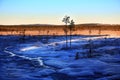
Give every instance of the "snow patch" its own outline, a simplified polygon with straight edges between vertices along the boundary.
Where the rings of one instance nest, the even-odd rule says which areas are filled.
[[[25,51],[37,49],[40,47],[37,46],[30,46],[32,47],[28,47],[20,49],[20,51]]]

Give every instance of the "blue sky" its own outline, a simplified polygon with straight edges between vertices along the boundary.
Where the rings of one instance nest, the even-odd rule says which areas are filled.
[[[62,17],[64,17],[64,15],[69,15],[77,23],[75,24],[86,23],[97,23],[114,24],[120,24],[120,0],[0,0],[0,24],[63,24],[61,21]]]

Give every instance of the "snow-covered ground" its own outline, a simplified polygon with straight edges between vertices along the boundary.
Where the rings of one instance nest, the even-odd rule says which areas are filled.
[[[119,37],[115,38],[111,37],[107,38],[104,37],[106,36],[96,36],[88,37],[74,36],[71,41],[72,43],[72,47],[67,49],[66,48],[66,43],[64,35],[60,37],[52,38],[50,36],[46,43],[43,42],[37,38],[34,40],[26,39],[25,42],[20,43],[15,40],[13,46],[12,42],[10,45],[6,44],[5,48],[1,50],[0,56],[1,58],[1,65],[2,67],[0,71],[3,72],[8,71],[8,74],[3,75],[3,73],[0,73],[1,75],[0,77],[7,80],[24,80],[22,79],[31,80],[120,80],[120,39]],[[77,55],[78,59],[76,61],[76,57]],[[71,40],[68,40],[68,45],[70,41]],[[89,52],[91,47],[91,53]],[[2,48],[3,44],[1,44]],[[6,55],[10,55],[9,57]],[[88,55],[90,54],[91,56]]]

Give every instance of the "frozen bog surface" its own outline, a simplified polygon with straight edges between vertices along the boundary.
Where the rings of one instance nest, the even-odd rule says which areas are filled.
[[[22,43],[18,41],[19,36],[10,36],[11,38],[8,36],[1,38],[4,36],[0,36],[0,63],[0,78],[4,80],[24,80],[22,79],[31,80],[62,80],[60,79],[67,80],[119,80],[120,78],[120,46],[119,41],[120,43],[120,38],[110,38],[104,39],[103,37],[95,36],[89,37],[73,36],[71,43],[72,46],[67,49],[66,46],[65,36],[59,36],[55,38],[49,36],[48,41],[47,43],[43,42],[44,41],[36,36],[35,41],[34,39],[30,40],[32,38],[31,37],[23,42]],[[91,54],[90,51],[90,46],[91,45]],[[89,39],[91,39],[91,43],[89,41]],[[70,40],[68,40],[69,44]],[[36,40],[37,37],[37,42]]]

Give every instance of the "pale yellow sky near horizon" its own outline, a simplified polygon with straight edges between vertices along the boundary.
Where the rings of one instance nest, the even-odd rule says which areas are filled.
[[[2,17],[2,19],[0,19],[0,25],[14,25],[29,24],[50,24],[61,25],[65,24],[62,22],[62,19],[64,16],[65,15],[61,16],[63,15],[57,16],[41,16],[41,15],[37,17],[38,16],[32,16],[24,17],[24,15],[22,16],[11,16],[9,17],[5,16],[7,17]],[[75,16],[73,15],[72,17],[71,15],[71,20],[72,18],[75,22],[75,24],[81,24],[90,23],[94,23],[109,24],[120,24],[120,16],[113,16],[112,18],[112,15],[107,16],[109,15],[103,16],[94,16],[96,15],[89,16],[85,15],[87,16],[77,16],[79,15]]]

